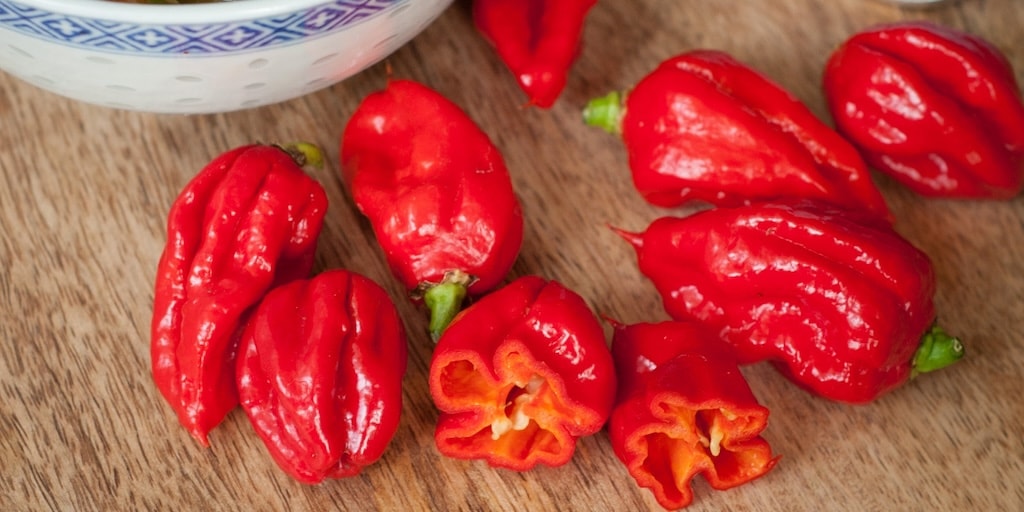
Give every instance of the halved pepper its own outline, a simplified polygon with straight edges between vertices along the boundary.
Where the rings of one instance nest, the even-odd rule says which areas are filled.
[[[240,341],[236,378],[241,405],[275,462],[296,480],[312,484],[328,478],[351,477],[380,458],[398,429],[402,404],[402,381],[406,368],[406,336],[396,309],[384,289],[368,278],[346,270],[336,269],[277,287],[266,294],[250,318]]]
[[[439,338],[430,365],[429,388],[440,414],[434,437],[439,451],[448,457],[485,460],[492,466],[524,471],[540,464],[559,466],[571,460],[577,438],[599,432],[607,419],[614,401],[616,382],[614,367],[600,322],[582,298],[558,282],[526,275],[487,295],[461,312]]]
[[[650,204],[671,208],[694,200],[721,206],[736,206],[752,201],[810,198],[866,210],[890,219],[889,210],[856,149],[817,117],[801,101],[757,71],[721,51],[693,50],[665,60],[624,95],[616,92],[590,102],[584,113],[585,122],[622,135],[635,188]]]
[[[933,299],[936,283],[931,260],[879,217],[823,203],[800,201],[789,203],[758,203],[734,208],[716,207],[684,217],[665,217],[655,220],[642,234],[619,232],[637,251],[639,267],[660,292],[666,311],[675,319],[703,322],[734,346],[737,358],[744,364],[769,360],[789,379],[819,396],[843,402],[860,403],[871,401],[906,382],[913,375],[939,369],[958,361],[965,352],[960,342],[935,325],[936,313]]]
[[[415,81],[389,80],[385,89],[367,95],[348,122],[341,140],[342,176],[358,209],[367,217],[393,274],[404,284],[415,301],[423,300],[430,309],[430,330],[435,339],[461,307],[465,297],[481,296],[501,283],[519,254],[523,235],[522,212],[501,153],[482,130],[460,108],[439,93]]]
[[[167,223],[167,242],[157,267],[151,328],[151,363],[155,383],[188,432],[204,446],[208,445],[207,435],[238,403],[234,372],[238,333],[248,312],[272,286],[307,277],[313,264],[318,237],[327,207],[326,195],[320,184],[303,171],[302,164],[321,162],[320,150],[306,143],[287,146],[246,145],[224,153],[205,166],[183,189],[171,207]]]
[[[830,57],[823,76],[823,88],[838,130],[855,145],[870,164],[922,196],[937,197],[1007,199],[1018,195],[1024,186],[1024,103],[1013,69],[1004,55],[992,44],[978,36],[925,21],[904,21],[875,26],[852,35]]]
[[[614,325],[612,352],[619,381],[616,402],[608,424],[609,435],[614,452],[640,486],[650,489],[659,503],[668,510],[687,507],[694,500],[690,482],[695,475],[701,474],[715,490],[729,489],[761,477],[776,465],[779,457],[773,457],[769,444],[760,434],[766,428],[769,410],[758,402],[742,373],[731,347],[697,322],[669,322]]]

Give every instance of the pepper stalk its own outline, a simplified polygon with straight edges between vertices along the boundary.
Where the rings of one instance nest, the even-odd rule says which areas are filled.
[[[960,360],[965,354],[964,346],[959,339],[946,333],[940,326],[934,325],[922,336],[921,341],[912,361],[912,367],[911,378],[919,374],[934,371],[947,367]]]
[[[432,340],[436,343],[443,332],[460,311],[470,285],[475,280],[468,274],[459,270],[453,270],[446,273],[442,282],[435,284],[426,284],[421,291],[424,303],[430,311],[429,318],[429,330]]]
[[[312,143],[300,141],[289,142],[291,143],[279,144],[274,145],[289,155],[298,166],[305,167],[322,168],[324,163],[324,159],[322,151],[319,147]]]
[[[598,127],[613,135],[617,135],[621,133],[621,123],[625,110],[624,101],[626,96],[618,91],[612,91],[604,96],[592,99],[588,102],[583,111],[583,118],[585,123],[590,126]]]

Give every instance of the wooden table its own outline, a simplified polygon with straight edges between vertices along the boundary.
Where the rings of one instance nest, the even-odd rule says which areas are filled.
[[[647,490],[638,488],[614,456],[604,432],[581,440],[573,460],[565,466],[518,473],[440,457],[431,440],[436,415],[425,385],[430,351],[423,313],[406,300],[338,179],[337,141],[344,123],[364,95],[383,86],[386,68],[381,64],[344,83],[286,103],[224,115],[180,116],[123,112],[71,102],[0,74],[0,462],[0,508],[7,510],[450,510],[613,511],[660,509]],[[385,457],[358,477],[311,486],[296,483],[276,467],[239,409],[211,435],[212,449],[201,449],[178,424],[151,381],[148,348],[154,269],[163,245],[167,208],[190,177],[217,153],[248,142],[308,139],[326,148],[330,164],[317,174],[331,200],[316,268],[347,267],[382,283],[396,300],[411,335],[402,424]],[[512,275],[538,274],[561,281],[588,299],[594,308],[628,323],[666,319],[653,286],[638,273],[632,251],[604,223],[640,230],[659,215],[686,213],[647,206],[632,189],[622,144],[580,122],[580,108],[588,98],[627,87],[665,58],[696,46],[721,49],[755,66],[796,94],[822,117],[827,117],[818,83],[827,54],[847,35],[872,23],[922,17],[981,34],[1007,53],[1024,84],[1024,4],[1017,0],[969,0],[930,11],[908,11],[866,0],[704,0],[607,0],[591,11],[584,47],[567,90],[553,110],[519,109],[523,97],[500,62],[474,33],[466,2],[458,2],[420,36],[388,59],[396,75],[426,82],[466,109],[502,148],[526,213],[526,241]],[[772,415],[765,435],[782,460],[770,474],[749,485],[719,493],[697,478],[693,510],[1024,511],[1024,196],[1005,202],[927,200],[876,175],[905,236],[932,256],[938,276],[937,306],[942,324],[967,344],[968,356],[958,366],[924,377],[868,406],[834,404],[796,389],[766,365],[746,367],[751,386]]]

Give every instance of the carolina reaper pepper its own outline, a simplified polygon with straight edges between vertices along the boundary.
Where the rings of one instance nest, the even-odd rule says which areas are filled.
[[[478,31],[495,49],[498,55],[514,75],[521,89],[528,95],[530,104],[543,108],[551,107],[565,88],[571,68],[579,54],[586,17],[597,0],[473,0],[473,19]]]
[[[614,367],[600,323],[581,297],[557,282],[526,275],[487,295],[461,312],[439,338],[430,364],[429,381],[431,395],[440,413],[434,437],[438,448],[443,455],[463,459],[484,459],[492,466],[524,471],[540,463],[555,467],[570,461],[578,438],[598,432],[607,420],[614,400],[616,381]]]
[[[865,164],[854,147],[816,117],[803,103],[779,86],[750,67],[721,52],[709,50],[693,50],[668,59],[641,80],[623,97],[617,91],[591,102],[584,111],[585,122],[622,135],[635,188],[649,203],[666,208],[697,200],[721,206],[736,206],[746,202],[790,198],[812,198],[867,210],[888,218],[890,213]]]
[[[615,324],[612,351],[619,383],[616,402],[608,424],[609,435],[614,452],[640,486],[650,488],[659,503],[667,509],[680,509],[694,500],[690,482],[699,472],[715,490],[729,489],[763,476],[778,463],[768,443],[760,434],[766,427],[769,411],[757,401],[740,369],[731,347],[696,322],[668,322],[625,325]]]
[[[1024,104],[1017,81],[1008,59],[994,46],[982,38],[947,27],[919,21],[880,25],[852,35],[832,54],[825,69],[823,87],[838,130],[857,146],[868,163],[922,196],[1007,199],[1019,194],[1024,183]]]
[[[935,276],[930,259],[878,217],[825,204],[803,201],[705,210],[684,218],[664,217],[654,221],[642,234],[620,232],[636,249],[640,269],[658,288],[667,312],[675,319],[701,321],[732,344],[741,363],[769,360],[792,381],[822,397],[855,404],[871,401],[917,374],[945,367],[963,356],[962,344],[935,325]]]
[[[302,163],[319,163],[319,150],[305,143],[287,148],[265,145],[247,145],[228,151],[214,159],[187,184],[171,207],[167,223],[167,242],[157,268],[151,329],[151,363],[155,383],[188,432],[204,446],[208,445],[207,435],[238,402],[234,376],[237,334],[248,310],[273,286],[308,276],[313,263],[317,240],[328,204],[321,185],[302,171]]]
[[[342,175],[359,210],[367,217],[392,271],[417,300],[422,298],[431,311],[431,331],[436,338],[459,309],[465,296],[479,296],[500,284],[518,256],[523,236],[523,218],[504,159],[487,135],[456,105],[437,92],[421,84],[406,80],[390,80],[385,89],[366,96],[345,127],[341,143]]]
[[[352,477],[381,457],[398,428],[402,404],[402,381],[406,368],[406,338],[399,315],[386,292],[371,280],[353,272],[337,269],[324,272],[310,279],[294,281],[271,290],[260,303],[247,324],[242,336],[237,365],[237,384],[242,407],[277,464],[296,479],[313,484],[328,478]]]

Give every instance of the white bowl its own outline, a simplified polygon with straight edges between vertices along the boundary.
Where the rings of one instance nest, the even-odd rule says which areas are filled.
[[[417,35],[449,6],[453,0],[245,0],[205,4],[173,5],[124,4],[105,0],[0,0],[0,69],[44,89],[74,99],[115,108],[160,113],[207,113],[237,110],[288,100],[332,85],[381,60]]]

